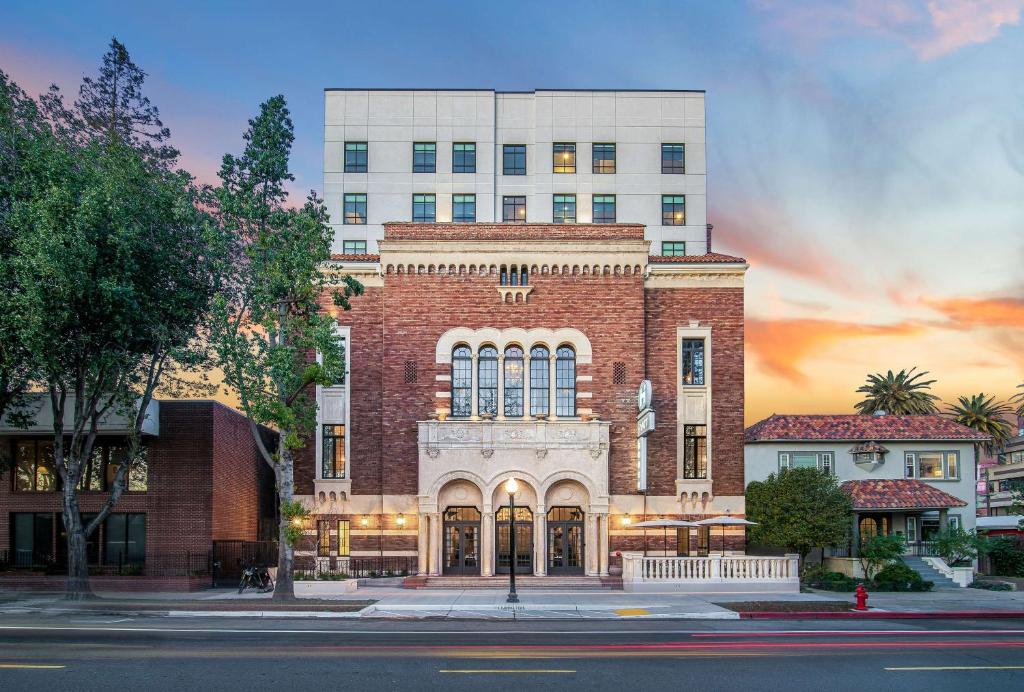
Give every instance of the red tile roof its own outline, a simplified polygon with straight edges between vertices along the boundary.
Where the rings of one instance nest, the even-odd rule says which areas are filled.
[[[744,263],[747,261],[743,258],[717,253],[707,253],[702,255],[671,256],[659,255],[653,255],[649,257],[649,262],[655,264],[683,264],[706,263]]]
[[[989,437],[941,415],[887,415],[879,416],[858,414],[840,415],[773,415],[745,429],[745,442],[818,440],[871,441],[895,441],[899,440],[932,441],[962,440],[969,441],[983,441]]]
[[[375,263],[379,262],[381,256],[374,254],[359,253],[357,254],[332,254],[330,260],[337,262],[352,262]]]
[[[854,509],[929,509],[967,506],[966,502],[917,479],[875,479],[871,480],[849,481],[841,483],[841,488],[852,496]]]

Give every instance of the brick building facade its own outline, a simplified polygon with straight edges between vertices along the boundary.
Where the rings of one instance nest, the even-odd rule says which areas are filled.
[[[144,454],[129,476],[129,485],[110,515],[91,537],[88,552],[90,563],[99,566],[133,566],[129,572],[157,576],[206,572],[213,540],[256,541],[269,531],[275,535],[273,474],[258,454],[246,417],[216,401],[155,401],[143,431]],[[0,443],[9,462],[0,469],[0,551],[13,566],[55,565],[57,573],[65,558],[60,485],[52,463],[52,431],[43,410],[28,430],[0,424]],[[83,515],[98,511],[109,498],[109,486],[118,452],[125,446],[124,425],[109,420],[100,428],[94,465],[78,498]],[[269,443],[273,433],[264,429]]]
[[[488,575],[509,570],[506,480],[518,480],[516,571],[537,574],[607,574],[617,551],[645,547],[670,553],[707,550],[707,534],[646,532],[631,526],[644,518],[702,518],[727,513],[743,515],[743,259],[714,254],[670,257],[652,256],[641,224],[385,223],[379,255],[337,255],[327,271],[359,278],[367,290],[346,313],[324,299],[347,346],[349,373],[345,384],[319,391],[320,419],[316,441],[296,461],[297,493],[312,510],[316,548],[298,553],[301,562],[344,556],[416,556],[420,573]],[[646,465],[638,441],[638,388],[649,379],[657,423],[646,435]],[[742,547],[742,534],[729,535],[730,547]]]

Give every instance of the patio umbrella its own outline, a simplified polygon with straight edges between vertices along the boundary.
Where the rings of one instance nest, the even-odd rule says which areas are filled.
[[[631,525],[635,527],[648,528],[664,528],[663,537],[665,548],[663,552],[667,552],[667,529],[670,527],[678,528],[679,527],[699,527],[697,523],[683,520],[661,519],[655,520],[644,521]]]
[[[745,519],[726,515],[701,520],[696,523],[700,525],[711,526],[717,525],[722,526],[722,554],[724,557],[725,543],[725,527],[739,525],[757,525],[757,522],[753,522]]]

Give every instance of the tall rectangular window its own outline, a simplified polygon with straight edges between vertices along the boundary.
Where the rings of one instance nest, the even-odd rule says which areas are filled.
[[[503,146],[503,175],[526,175],[526,145],[511,145],[507,144]]]
[[[327,424],[322,426],[322,479],[341,479],[346,477],[345,436],[345,424]]]
[[[685,425],[684,430],[684,479],[707,479],[707,471],[706,425]]]
[[[662,225],[669,226],[680,226],[685,225],[685,195],[662,195]]]
[[[344,165],[344,172],[349,173],[367,173],[368,151],[367,142],[345,142]]]
[[[457,142],[453,144],[453,162],[452,173],[476,173],[476,143],[463,143]]]
[[[14,513],[10,515],[12,520],[12,543],[13,553],[12,558],[16,566],[44,565],[53,561],[55,556],[53,539],[54,515],[50,513]]]
[[[616,172],[616,145],[613,143],[606,143],[602,144],[596,143],[592,145],[592,172],[595,174],[612,174]]]
[[[104,560],[106,564],[142,564],[145,560],[145,546],[146,518],[145,514],[133,513],[117,513],[108,516],[105,523],[105,543]]]
[[[662,174],[683,174],[685,171],[685,163],[684,144],[662,144]]]
[[[49,492],[57,489],[57,475],[54,460],[53,443],[39,440],[22,440],[17,443],[15,453],[15,467],[14,490],[29,492]]]
[[[347,225],[365,225],[367,222],[367,195],[363,193],[348,193],[344,195],[343,223]]]
[[[135,458],[128,461],[128,470],[125,487],[129,491],[146,491],[148,486],[148,465],[145,450],[141,450]],[[128,448],[121,444],[108,443],[104,446],[105,462],[105,490],[112,490],[116,481],[117,471],[128,455]]]
[[[704,339],[683,339],[681,346],[681,380],[683,385],[705,385],[705,378]]]
[[[476,199],[475,194],[453,194],[453,221],[463,223],[471,223],[476,221]]]
[[[526,223],[526,196],[503,196],[503,221],[507,222]]]
[[[413,144],[413,173],[434,173],[436,170],[436,143],[432,142],[417,142]]]
[[[575,143],[554,143],[552,148],[553,154],[552,164],[554,173],[563,173],[574,174],[576,171],[576,147]]]
[[[663,241],[661,245],[663,256],[686,256],[686,243],[682,241]]]
[[[413,199],[412,220],[415,222],[434,222],[436,218],[436,199],[434,194],[414,194]]]
[[[317,557],[329,557],[331,554],[330,520],[324,520],[322,519],[317,521]]]
[[[352,254],[367,254],[367,240],[343,240],[343,254],[349,255]]]
[[[338,556],[346,557],[350,555],[350,520],[338,520],[338,537],[337,552]]]
[[[557,194],[553,196],[553,223],[576,223],[576,194]]]
[[[593,195],[593,223],[616,223],[616,199],[615,195]]]
[[[531,349],[530,372],[530,415],[548,415],[550,395],[549,383],[550,369],[550,352],[546,347],[536,346]]]

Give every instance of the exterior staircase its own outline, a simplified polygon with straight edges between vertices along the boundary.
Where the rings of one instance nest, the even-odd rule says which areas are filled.
[[[945,576],[919,557],[911,556],[904,556],[903,561],[906,565],[918,573],[926,580],[934,582],[936,589],[945,588],[950,588],[959,589],[960,587],[951,579]]]
[[[618,576],[548,576],[516,575],[516,590],[529,589],[567,591],[586,591],[623,590],[622,578]],[[435,576],[417,575],[405,578],[403,588],[419,589],[427,588],[468,589],[507,589],[509,582],[508,574],[488,577],[474,576]]]

